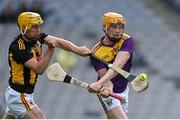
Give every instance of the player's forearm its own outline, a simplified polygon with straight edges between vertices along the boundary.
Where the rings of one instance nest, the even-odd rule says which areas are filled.
[[[65,44],[64,48],[67,50],[72,52],[78,55],[83,56],[87,53],[86,52],[84,48],[82,47],[80,47],[69,41],[66,41]]]
[[[106,84],[108,82],[118,74],[114,71],[115,70],[109,69],[104,76],[101,77],[100,80],[97,81],[102,84]]]
[[[117,55],[113,63],[113,66],[116,66],[122,69],[129,59],[130,58],[130,54],[129,53],[124,51],[120,51]]]
[[[115,61],[114,61],[112,66],[115,66],[122,69],[130,57],[130,54],[128,52],[120,51],[117,55],[115,59]],[[112,69],[109,69],[105,75],[101,78],[99,82],[101,83],[105,83],[105,82],[109,81],[117,75],[118,73]]]
[[[81,56],[87,56],[92,53],[91,52],[86,46],[82,46],[80,47],[71,42],[67,40],[61,39],[60,38],[57,40],[56,47],[58,47],[62,48],[66,50],[74,53]]]
[[[45,42],[48,46],[52,46],[61,48],[67,51],[69,51],[81,56],[87,56],[92,53],[91,52],[86,46],[82,46],[80,47],[69,41],[61,38],[59,38],[52,36],[49,35],[49,36],[45,38]]]
[[[121,53],[122,54],[118,54],[116,57],[114,63],[113,61],[113,66],[117,66],[117,67],[122,69],[125,64],[129,58],[129,57],[127,54],[125,57],[125,55]],[[118,76],[118,73],[112,69],[110,68],[106,73],[104,76],[103,75],[99,81],[99,82],[103,84],[109,81],[115,77],[117,74]]]
[[[69,41],[62,38],[55,37],[50,35],[48,35],[45,39],[45,44],[49,45],[47,46],[53,45],[54,47],[58,47],[71,52],[74,52],[74,48],[77,46],[74,45]]]
[[[56,42],[55,43],[56,47],[58,47],[68,51],[72,52],[76,54],[79,54],[79,51],[80,47],[79,47],[73,43],[67,40],[60,38],[53,37],[57,40],[55,40]]]
[[[108,81],[104,83],[103,86],[109,88],[113,89],[113,85],[111,81]]]
[[[58,47],[68,51],[76,53],[78,47],[71,42],[63,39],[58,39],[56,43],[56,47]]]
[[[38,62],[37,69],[37,73],[39,74],[43,74],[47,67],[52,57],[54,52],[54,48],[52,48],[48,47],[42,59]]]

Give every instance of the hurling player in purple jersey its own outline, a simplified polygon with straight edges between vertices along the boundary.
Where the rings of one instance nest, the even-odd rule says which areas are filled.
[[[113,12],[107,12],[109,13],[105,13],[102,19],[103,30],[105,34],[98,43],[94,46],[92,50],[93,54],[94,55],[102,59],[107,62],[111,63],[129,72],[130,72],[131,66],[132,56],[134,48],[134,39],[128,35],[124,33],[125,25],[125,21],[124,17],[120,14]],[[108,119],[126,119],[128,118],[126,114],[128,110],[127,111],[128,103],[128,92],[129,94],[128,81],[124,77],[119,74],[117,74],[114,70],[110,69],[104,64],[91,57],[91,62],[96,71],[98,75],[98,81],[91,84],[90,83],[89,90],[91,92],[97,92],[101,94],[99,95],[98,96],[99,100],[106,114]],[[109,92],[110,92],[112,91],[126,99],[126,103],[124,103],[121,105],[120,101],[114,98],[110,97],[103,98],[100,95],[108,96]]]

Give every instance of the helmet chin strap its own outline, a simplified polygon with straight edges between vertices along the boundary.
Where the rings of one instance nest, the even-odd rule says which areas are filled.
[[[23,36],[26,32],[28,28],[29,27],[25,27],[25,28],[24,32],[21,27],[21,32]]]

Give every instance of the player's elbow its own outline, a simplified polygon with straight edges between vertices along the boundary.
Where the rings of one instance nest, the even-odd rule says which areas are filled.
[[[44,72],[45,71],[41,72],[43,71],[37,73],[40,75],[42,75]]]
[[[38,69],[34,71],[36,74],[42,75],[43,74],[45,70],[39,69]]]
[[[37,74],[42,75],[43,74],[45,70],[40,70],[40,72],[39,70]]]

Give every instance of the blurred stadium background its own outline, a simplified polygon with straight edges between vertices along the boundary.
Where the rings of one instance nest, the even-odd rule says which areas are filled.
[[[180,55],[178,55],[178,51],[180,51],[180,33],[179,35],[180,27],[179,23],[180,5],[179,0],[88,0],[24,0],[0,0],[0,51],[0,76],[1,80],[0,85],[0,119],[5,111],[6,106],[4,96],[5,89],[8,85],[9,70],[8,66],[7,57],[8,48],[10,43],[19,32],[16,23],[16,16],[19,12],[27,10],[36,11],[40,12],[43,16],[45,22],[44,27],[44,31],[49,34],[65,38],[79,45],[86,45],[91,48],[99,39],[103,33],[101,27],[101,18],[103,14],[108,11],[112,11],[122,13],[125,17],[127,21],[126,32],[135,38],[136,38],[136,50],[134,55],[134,59],[132,73],[136,74],[142,71],[146,72],[149,75],[150,85],[148,90],[142,93],[134,93],[131,88],[129,99],[129,110],[128,117],[133,119],[176,118],[180,118],[180,114],[179,110],[180,106],[180,76],[179,74],[180,68],[178,64],[180,60]],[[54,119],[73,118],[100,119],[105,117],[104,113],[101,108],[95,95],[88,93],[87,91],[77,87],[61,83],[49,82],[45,74],[40,76],[35,90],[35,100],[37,104],[42,110],[48,118]],[[80,79],[90,83],[96,80],[96,73],[89,63],[89,58],[84,58],[77,56],[72,57],[73,61],[67,70],[68,73]],[[55,53],[51,63],[56,62],[59,56],[60,49],[57,49],[56,54]],[[34,2],[35,7],[32,7]]]

